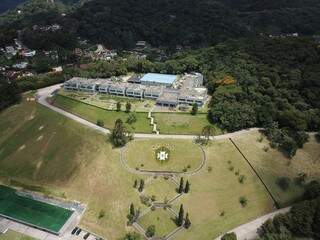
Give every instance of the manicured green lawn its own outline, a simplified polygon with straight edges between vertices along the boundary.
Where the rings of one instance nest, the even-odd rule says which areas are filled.
[[[155,226],[155,236],[158,237],[162,237],[168,234],[173,231],[177,227],[174,221],[174,216],[167,210],[161,208],[157,208],[157,209],[148,213],[141,218],[140,217],[139,222],[144,228],[146,230],[148,226],[153,225]]]
[[[125,111],[125,106],[127,102],[131,102],[131,110],[137,112],[147,112],[155,105],[155,101],[145,99],[131,98],[120,96],[109,95],[103,94],[95,94],[95,95],[83,92],[64,91],[62,88],[59,92],[59,95],[70,97],[73,99],[95,106],[106,109],[107,110],[116,110],[116,106],[117,102],[120,102],[122,111]]]
[[[8,229],[7,233],[3,234],[0,234],[0,240],[37,240],[33,238],[16,232],[9,230]]]
[[[302,196],[303,192],[303,188],[295,183],[295,178],[301,173],[307,174],[307,180],[318,179],[320,178],[320,143],[318,143],[314,137],[310,137],[309,142],[305,144],[304,148],[299,150],[296,155],[291,160],[286,157],[280,152],[275,149],[273,149],[269,146],[269,142],[264,138],[262,142],[258,141],[261,136],[261,134],[257,132],[254,132],[236,137],[234,140],[248,159],[258,172],[270,189],[272,193],[281,206],[286,206],[291,204]],[[291,183],[288,190],[284,191],[276,184],[278,177],[287,177],[291,179]],[[264,148],[268,148],[268,151],[265,151]]]
[[[124,122],[126,122],[128,118],[129,114],[122,111],[121,112],[111,111],[103,109],[86,104],[79,101],[64,97],[60,95],[54,96],[54,105],[74,114],[78,115],[87,120],[93,123],[97,123],[97,120],[102,120],[106,128],[112,129],[116,120],[120,119]],[[126,124],[127,128],[133,132],[150,133],[152,132],[152,127],[150,126],[150,122],[147,118],[147,113],[141,113],[136,112],[135,115],[137,119],[136,123],[130,124]]]
[[[200,134],[203,127],[207,125],[211,125],[207,118],[207,114],[198,114],[194,116],[189,113],[154,113],[155,121],[159,130],[161,134],[185,134],[196,135]],[[221,129],[213,125],[214,131],[214,136],[222,133]]]
[[[124,108],[125,100],[121,98],[123,103],[123,112],[109,111],[107,105],[110,104],[105,102],[106,106],[100,105],[104,103],[97,104],[97,101],[92,102],[92,100],[85,100],[88,104],[87,104],[82,102],[81,98],[77,98],[72,95],[76,100],[59,95],[54,97],[54,104],[59,107],[78,115],[94,123],[96,123],[98,119],[103,120],[106,128],[113,128],[115,120],[119,118],[126,122],[129,114],[124,112]],[[157,112],[153,114],[158,128],[162,134],[186,134],[195,135],[199,134],[204,126],[211,125],[208,120],[206,113],[198,114],[194,116],[189,113],[175,113]],[[134,132],[139,133],[152,133],[152,126],[150,126],[150,122],[147,118],[147,109],[151,108],[143,105],[153,105],[147,101],[143,102],[133,99],[134,109],[136,110],[135,114],[137,118],[137,122],[131,125],[126,124],[128,128]],[[214,125],[212,125],[214,129],[214,134],[217,135],[222,133],[221,129]],[[98,108],[89,104],[92,104],[96,105],[105,109]],[[64,95],[76,94],[67,92]],[[114,97],[105,96],[108,98],[113,99]],[[141,108],[145,108],[143,113]],[[86,99],[90,99],[90,97],[86,97]]]
[[[86,128],[75,127],[75,122],[71,121],[52,111],[50,111],[46,108],[33,102],[23,102],[22,104],[9,108],[1,113],[0,122],[0,126],[6,129],[1,135],[0,150],[0,175],[10,177],[15,176],[22,179],[35,180],[40,182],[49,180],[51,182],[58,181],[61,183],[68,180],[78,168],[80,163],[77,157],[82,151],[81,147],[91,140],[79,136],[88,132]],[[89,147],[90,152],[98,147]],[[92,133],[87,135],[87,137],[96,135]]]
[[[124,151],[124,158],[128,165],[133,168],[137,168],[145,170],[155,170],[174,171],[181,172],[185,169],[186,170],[191,171],[199,167],[201,163],[203,156],[202,152],[198,145],[194,144],[191,140],[172,140],[168,139],[164,140],[147,139],[145,140],[138,140],[128,143]],[[160,161],[156,159],[155,153],[158,148],[163,146],[167,147],[170,150],[169,155],[169,161]]]
[[[144,194],[150,197],[155,196],[157,202],[165,202],[165,200],[169,200],[178,195],[177,191],[176,190],[177,186],[169,179],[166,179],[162,177],[158,177],[158,178],[152,180],[150,183],[146,184],[144,191]]]

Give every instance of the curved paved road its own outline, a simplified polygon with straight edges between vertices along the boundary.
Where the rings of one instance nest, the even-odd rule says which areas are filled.
[[[37,92],[37,102],[51,109],[52,110],[61,114],[86,126],[96,130],[104,134],[109,134],[111,130],[104,128],[100,127],[95,124],[88,121],[82,118],[50,104],[45,100],[52,95],[55,91],[61,88],[62,84],[55,85],[40,89]],[[136,138],[162,139],[194,139],[198,136],[194,135],[179,135],[157,134],[141,134],[137,133],[133,135]],[[226,139],[240,135],[247,132],[259,130],[259,128],[250,128],[252,129],[243,130],[231,133],[226,133],[228,134],[214,136],[214,140]]]

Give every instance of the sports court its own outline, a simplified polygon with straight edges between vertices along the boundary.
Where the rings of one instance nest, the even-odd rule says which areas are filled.
[[[74,211],[40,201],[18,194],[17,190],[1,185],[0,186],[0,215],[7,218],[53,233],[58,234],[64,225],[69,219],[72,215]]]

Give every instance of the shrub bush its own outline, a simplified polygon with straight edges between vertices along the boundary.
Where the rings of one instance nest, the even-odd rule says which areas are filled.
[[[244,175],[240,175],[242,176],[239,176],[239,183],[243,184],[245,182],[246,178]]]
[[[222,236],[221,240],[237,240],[237,237],[235,233],[233,232],[229,233],[226,233],[226,234]]]
[[[155,234],[155,226],[154,225],[150,225],[150,227],[149,225],[146,231],[146,236],[149,237],[153,237]]]
[[[129,114],[129,115],[126,121],[128,124],[132,124],[136,122],[137,120],[136,116],[134,115],[136,114]]]
[[[311,181],[306,187],[305,191],[304,198],[310,200],[310,199],[314,199],[318,197],[320,197],[320,182],[316,181]]]
[[[104,125],[104,121],[100,120],[97,120],[96,126],[97,125],[101,127],[105,126]]]
[[[248,206],[247,205],[248,201],[246,197],[243,196],[239,198],[239,201],[242,207]]]
[[[100,219],[104,217],[105,215],[105,211],[104,210],[100,210],[98,218]]]
[[[278,181],[276,182],[279,187],[284,191],[285,191],[289,188],[291,181],[292,180],[286,177],[280,177],[276,180]]]

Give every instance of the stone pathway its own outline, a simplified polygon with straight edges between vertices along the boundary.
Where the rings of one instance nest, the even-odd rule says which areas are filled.
[[[152,115],[153,108],[152,107],[148,113],[148,119],[150,119],[150,123],[153,127],[153,133],[155,133],[157,135],[161,134],[160,133],[157,128],[157,124],[155,123],[154,118]]]

